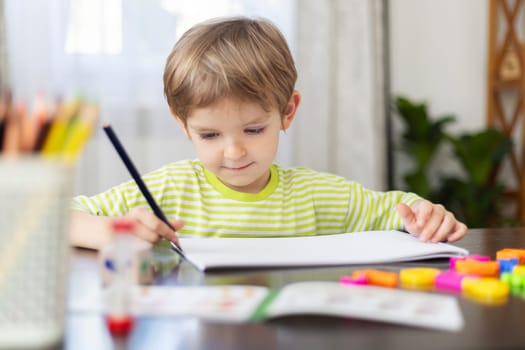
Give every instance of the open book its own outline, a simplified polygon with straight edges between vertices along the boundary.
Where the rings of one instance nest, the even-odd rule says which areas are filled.
[[[202,271],[214,269],[239,268],[284,267],[315,266],[327,266],[390,263],[469,255],[468,251],[450,244],[440,243],[425,243],[420,241],[412,235],[398,231],[367,231],[332,235],[299,237],[257,238],[180,238],[181,245],[189,262]]]
[[[292,283],[279,290],[273,290],[266,287],[241,285],[209,286],[136,286],[131,290],[129,310],[134,316],[163,316],[196,317],[215,322],[254,322],[294,315],[318,315],[360,319],[451,331],[459,331],[463,326],[464,322],[456,297],[447,295],[371,286],[361,286],[343,285],[337,282],[312,281]],[[76,295],[69,303],[69,310],[76,312],[89,312],[104,313],[109,302],[109,289],[99,289],[96,294]]]

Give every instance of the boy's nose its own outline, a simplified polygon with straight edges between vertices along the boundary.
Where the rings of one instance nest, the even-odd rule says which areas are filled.
[[[234,160],[239,159],[246,155],[246,150],[243,144],[237,140],[233,140],[229,142],[228,143],[225,148],[224,153],[225,158]]]

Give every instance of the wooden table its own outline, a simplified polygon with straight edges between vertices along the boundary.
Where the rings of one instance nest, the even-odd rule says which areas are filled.
[[[244,349],[397,349],[525,349],[525,298],[512,296],[504,306],[485,306],[459,296],[459,302],[465,321],[465,328],[459,332],[436,331],[369,321],[315,316],[294,316],[258,323],[234,324],[207,322],[192,318],[139,318],[133,331],[127,339],[113,339],[107,331],[100,315],[68,313],[64,348],[73,350],[92,349],[205,349],[224,350]],[[204,274],[196,271],[186,263],[182,263],[174,272],[157,283],[165,285],[198,285],[251,284],[278,288],[292,282],[313,280],[328,281],[337,281],[341,275],[350,273],[355,267],[320,268],[227,272]],[[489,255],[494,259],[496,250],[509,247],[525,248],[525,228],[515,229],[473,229],[457,245],[469,250],[471,254]],[[96,253],[76,249],[72,262],[71,293],[84,288],[100,288],[100,279],[96,263]],[[369,267],[396,271],[406,266],[429,266],[446,269],[449,262],[443,259],[423,262],[374,266]]]

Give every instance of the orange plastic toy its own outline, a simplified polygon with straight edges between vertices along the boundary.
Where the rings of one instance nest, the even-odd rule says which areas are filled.
[[[525,249],[505,248],[504,249],[498,250],[496,253],[496,259],[505,259],[518,258],[519,262],[517,263],[521,265],[525,264]]]
[[[374,285],[383,287],[396,288],[398,284],[398,274],[394,272],[383,271],[381,270],[365,269],[367,270],[357,270],[352,272],[352,278],[356,279],[362,277],[363,275],[366,276],[367,281],[369,285]]]
[[[484,277],[497,277],[499,272],[499,263],[496,261],[486,261],[466,260],[462,260],[456,262],[455,268],[456,272],[466,274],[471,274]]]

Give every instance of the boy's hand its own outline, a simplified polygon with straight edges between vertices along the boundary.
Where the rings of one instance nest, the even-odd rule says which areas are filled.
[[[417,201],[410,207],[402,203],[398,204],[397,209],[402,219],[406,230],[410,233],[418,236],[421,241],[426,242],[426,241],[437,242],[444,241],[453,242],[459,240],[466,234],[467,230],[466,225],[456,219],[454,215],[439,204],[435,204],[427,200],[422,199]]]
[[[179,241],[176,233],[165,223],[149,210],[145,208],[133,208],[126,216],[133,219],[137,224],[135,232],[138,237],[152,243],[156,243],[162,238],[164,238],[180,247]],[[174,220],[168,219],[175,230],[180,230],[183,226],[183,222],[180,220]]]

